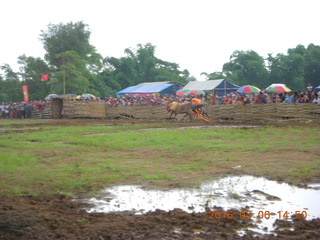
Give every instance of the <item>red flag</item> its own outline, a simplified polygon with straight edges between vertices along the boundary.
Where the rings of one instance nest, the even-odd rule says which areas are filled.
[[[41,81],[47,81],[48,79],[48,74],[42,74]]]
[[[27,85],[23,85],[22,88],[23,93],[24,97],[24,102],[28,103],[29,98],[28,97],[28,86]]]

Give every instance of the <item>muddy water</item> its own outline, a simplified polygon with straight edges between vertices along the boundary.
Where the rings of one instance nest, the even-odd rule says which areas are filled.
[[[320,184],[313,184],[305,188],[301,188],[287,184],[251,176],[231,176],[202,183],[198,188],[170,189],[151,189],[143,186],[131,185],[116,186],[104,189],[97,197],[86,200],[94,206],[87,212],[103,212],[126,211],[132,211],[137,214],[141,214],[158,209],[165,210],[172,210],[175,208],[179,208],[187,212],[205,212],[207,207],[214,211],[215,206],[224,208],[225,210],[234,209],[243,210],[243,217],[251,218],[258,225],[255,231],[268,232],[273,231],[273,224],[276,219],[286,219],[294,214],[303,214],[298,216],[309,219],[320,218]],[[220,210],[215,217],[225,217]]]

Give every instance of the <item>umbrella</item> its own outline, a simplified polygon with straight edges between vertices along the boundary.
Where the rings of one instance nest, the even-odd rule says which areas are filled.
[[[50,94],[44,98],[46,99],[44,100],[50,100],[54,97],[60,96],[56,94]]]
[[[183,90],[181,89],[177,91],[176,94],[177,95],[186,95],[187,92],[189,92],[189,90],[185,90],[187,89]]]
[[[92,94],[82,94],[81,97],[83,99],[90,99],[91,98],[96,99],[96,97]]]
[[[205,92],[201,90],[191,90],[185,94],[189,95],[193,95],[196,96],[197,95],[201,95],[205,94]]]
[[[291,88],[290,90],[288,87],[287,88],[285,84],[273,84],[271,85],[265,89],[269,92],[274,92],[278,93],[283,92],[291,92]]]
[[[258,88],[254,86],[250,85],[245,85],[241,87],[237,90],[237,93],[242,94],[255,92],[259,92],[262,91]]]

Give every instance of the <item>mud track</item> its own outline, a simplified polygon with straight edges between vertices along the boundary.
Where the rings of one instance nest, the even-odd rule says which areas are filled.
[[[197,213],[189,214],[178,209],[167,212],[159,210],[142,215],[135,215],[129,212],[102,214],[104,213],[88,213],[82,209],[87,206],[70,198],[63,195],[55,195],[51,196],[25,197],[0,197],[0,239],[69,239],[181,239],[296,239],[320,239],[320,219],[310,221],[298,220],[291,222],[280,220],[276,221],[279,227],[294,228],[294,231],[286,230],[275,231],[278,236],[270,235],[260,235],[259,237],[249,230],[246,233],[244,237],[239,236],[236,230],[249,228],[252,224],[251,220],[238,218],[236,213],[232,219],[209,219],[210,215],[209,210],[204,213]],[[238,210],[231,210],[235,213]]]

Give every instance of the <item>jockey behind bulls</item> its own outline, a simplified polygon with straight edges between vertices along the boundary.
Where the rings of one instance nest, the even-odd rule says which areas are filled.
[[[192,98],[191,100],[192,108],[194,112],[199,111],[201,111],[203,106],[202,101],[200,99],[196,98]]]

